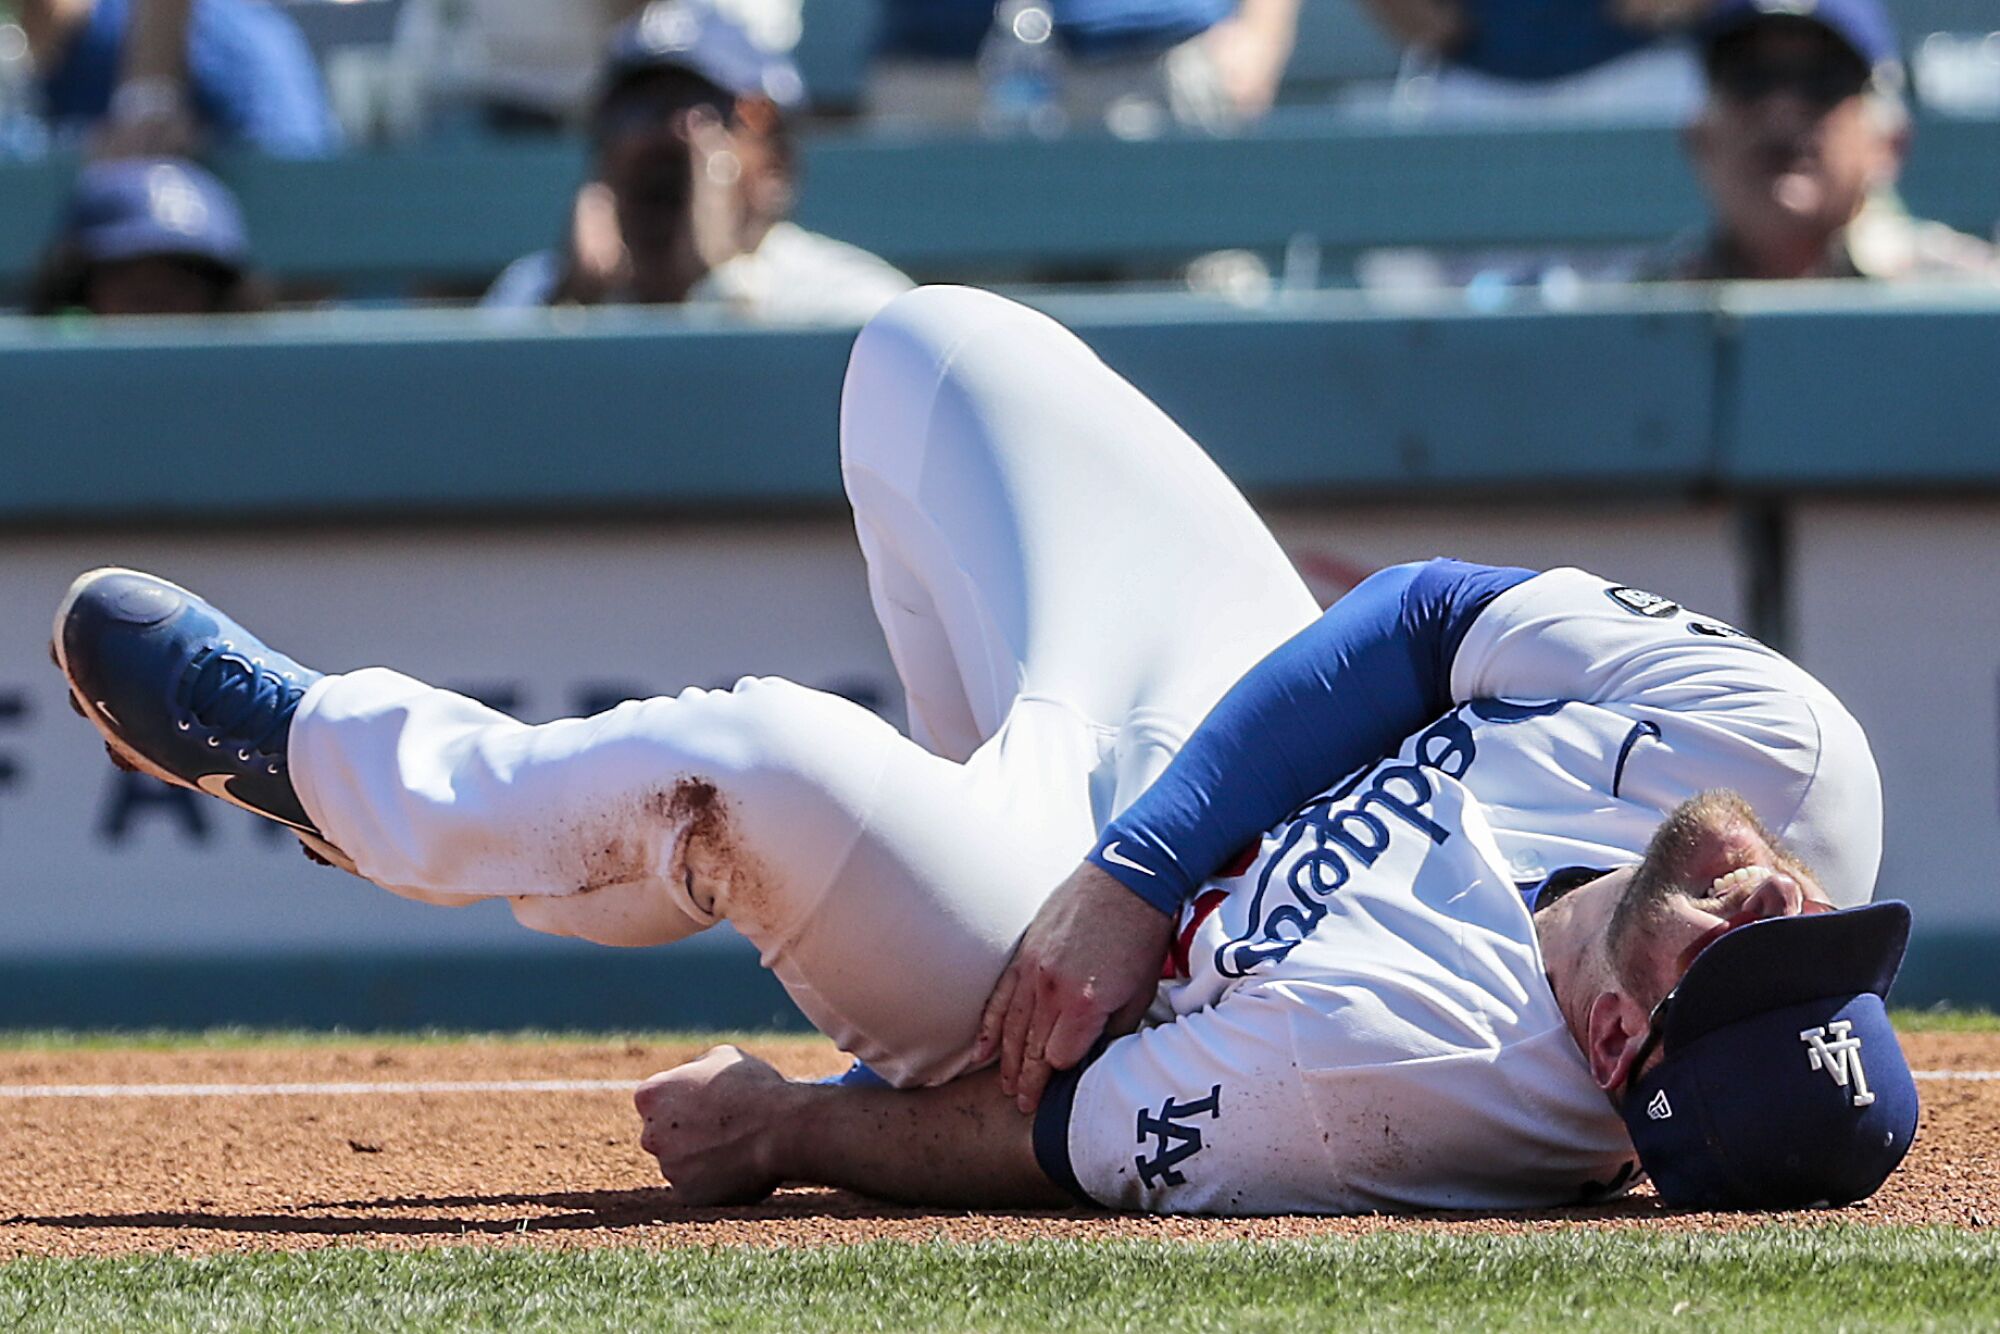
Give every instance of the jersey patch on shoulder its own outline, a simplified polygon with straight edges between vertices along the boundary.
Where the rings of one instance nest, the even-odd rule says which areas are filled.
[[[1671,618],[1681,610],[1679,604],[1656,594],[1630,587],[1620,586],[1607,589],[1606,594],[1615,603],[1631,614],[1657,619]]]

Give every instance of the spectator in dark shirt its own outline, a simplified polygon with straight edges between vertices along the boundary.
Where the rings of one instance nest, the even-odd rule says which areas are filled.
[[[1400,113],[1423,112],[1457,118],[1577,118],[1676,122],[1688,115],[1700,98],[1700,74],[1684,36],[1709,10],[1715,0],[1361,0],[1383,27],[1422,58],[1406,63],[1395,99]]]
[[[29,308],[37,315],[81,311],[99,315],[189,315],[258,310],[268,304],[266,287],[251,271],[243,218],[233,196],[219,181],[195,164],[171,159],[124,159],[88,164],[79,175],[59,234],[43,261]]]
[[[1709,98],[1685,141],[1715,218],[1708,233],[1659,257],[1643,276],[1693,279],[1902,278],[2000,277],[1992,246],[1934,223],[1909,218],[1893,192],[1910,138],[1896,31],[1877,0],[1722,0],[1701,35]]]
[[[220,143],[246,145],[279,157],[317,157],[337,151],[341,139],[317,68],[297,24],[261,0],[22,0],[21,16],[41,72],[45,114],[57,129],[95,130],[110,137],[110,152],[191,151],[195,135]]]
[[[1456,66],[1505,79],[1528,81],[1553,79],[1580,73],[1641,50],[1669,32],[1681,29],[1704,17],[1714,0],[1363,0],[1388,30],[1407,44],[1438,53]]]

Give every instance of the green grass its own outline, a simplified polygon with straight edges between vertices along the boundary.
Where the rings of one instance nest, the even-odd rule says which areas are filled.
[[[170,1030],[85,1031],[63,1030],[0,1030],[0,1051],[237,1049],[286,1046],[331,1047],[413,1043],[430,1044],[472,1040],[537,1045],[605,1046],[626,1043],[711,1045],[724,1042],[747,1044],[812,1040],[811,1035],[790,1033],[655,1031],[597,1033],[536,1031],[474,1032],[435,1030],[396,1033],[236,1028],[225,1028],[190,1032]],[[1892,1016],[1901,1033],[1961,1032],[1972,1033],[2000,1032],[2000,1015],[1989,1011],[1941,1009],[1897,1009]]]
[[[2000,1015],[1988,1010],[1963,1010],[1940,1007],[1923,1010],[1902,1009],[1892,1012],[1892,1020],[1901,1032],[1987,1033],[2000,1032]]]
[[[884,1243],[829,1248],[548,1251],[456,1248],[413,1253],[337,1250],[310,1253],[15,1262],[0,1269],[0,1326],[28,1329],[206,1329],[265,1326],[347,1329],[945,1330],[1206,1331],[1420,1329],[1611,1330],[1704,1329],[1802,1331],[1991,1327],[2000,1320],[2000,1237],[1942,1229],[1868,1229],[1845,1224],[1699,1235],[1616,1228],[1506,1237],[1398,1232],[1284,1243],[1056,1242],[969,1245]]]

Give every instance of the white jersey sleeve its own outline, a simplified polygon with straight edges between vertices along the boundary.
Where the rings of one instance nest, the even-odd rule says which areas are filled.
[[[1830,896],[1842,907],[1864,903],[1872,894],[1881,851],[1881,789],[1873,754],[1858,722],[1827,689],[1797,665],[1725,623],[1687,611],[1669,600],[1573,569],[1557,569],[1525,581],[1495,598],[1468,630],[1452,664],[1451,687],[1454,700],[1576,701],[1607,706],[1653,729],[1647,744],[1632,751],[1624,788],[1648,790],[1660,810],[1703,790],[1726,788],[1743,794],[1768,827],[1813,867]],[[1482,798],[1505,805],[1505,793],[1481,792]]]

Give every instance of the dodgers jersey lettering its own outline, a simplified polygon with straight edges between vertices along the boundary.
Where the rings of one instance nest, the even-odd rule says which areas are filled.
[[[1173,976],[1163,982],[1148,1023],[1052,1092],[1037,1123],[1037,1153],[1054,1178],[1107,1205],[1174,1211],[1345,1211],[1421,1207],[1531,1207],[1620,1191],[1634,1178],[1633,1156],[1620,1118],[1592,1079],[1550,992],[1523,887],[1560,868],[1632,864],[1668,810],[1706,788],[1734,788],[1814,867],[1842,906],[1867,900],[1879,851],[1880,791],[1864,736],[1835,699],[1798,667],[1726,626],[1573,569],[1531,577],[1493,598],[1466,632],[1449,672],[1454,706],[1380,761],[1331,785],[1262,835],[1248,858],[1212,879],[1179,914]],[[1223,1092],[1199,1132],[1135,1154],[1134,1117],[1194,1105],[1214,1088]],[[1176,1155],[1168,1179],[1159,1146]]]

